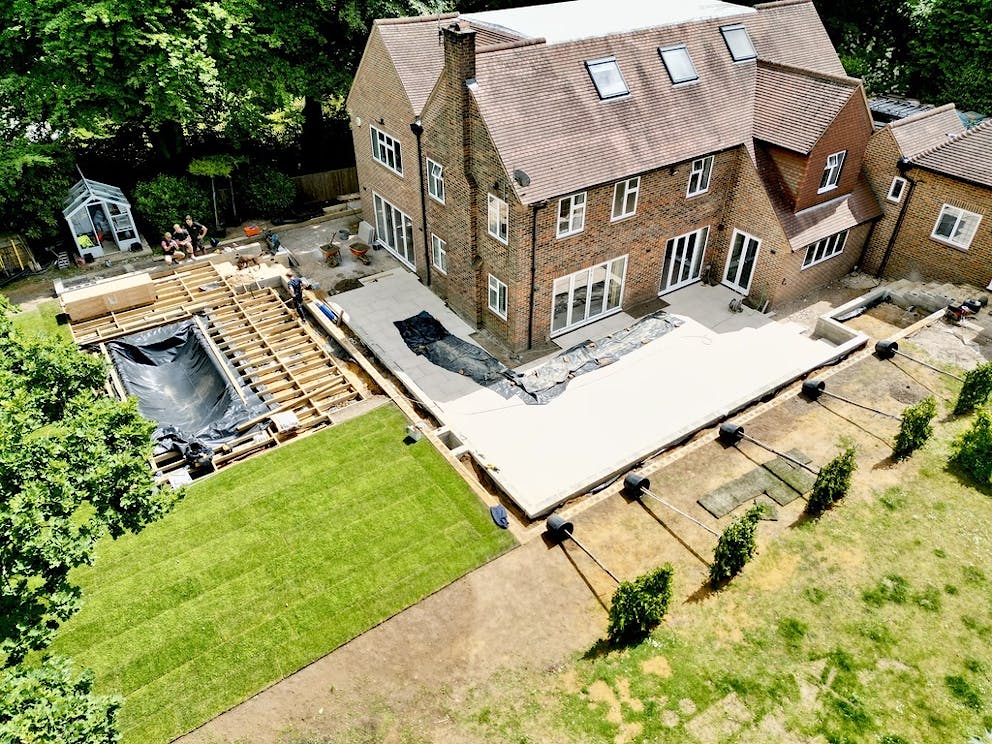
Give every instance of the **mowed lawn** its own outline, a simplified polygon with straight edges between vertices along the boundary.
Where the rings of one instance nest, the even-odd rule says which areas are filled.
[[[53,650],[95,671],[98,691],[126,696],[121,718],[126,743],[164,742],[191,729],[257,691],[314,660],[514,545],[513,537],[495,527],[483,505],[426,440],[405,445],[405,418],[391,405],[233,467],[189,488],[187,497],[172,514],[137,535],[98,544],[96,564],[73,575],[83,588],[85,608],[64,627]]]
[[[59,335],[67,339],[72,340],[68,325],[60,325],[55,318],[60,313],[61,309],[57,301],[49,300],[38,304],[34,309],[21,311],[11,316],[13,323],[23,331],[38,335],[49,334]]]

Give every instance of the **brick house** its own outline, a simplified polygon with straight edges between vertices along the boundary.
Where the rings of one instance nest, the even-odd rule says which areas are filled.
[[[574,0],[568,3],[471,14],[380,20],[374,26],[348,99],[365,220],[376,226],[376,239],[472,324],[488,330],[512,352],[543,345],[553,337],[698,281],[722,282],[761,307],[787,301],[850,271],[880,210],[861,166],[873,125],[860,81],[847,77],[810,1],[787,0],[749,8],[716,1],[639,3],[632,0]]]
[[[911,278],[987,286],[992,278],[992,218],[992,190],[992,120],[966,130],[952,103],[889,123],[872,135],[865,160],[866,173],[882,205],[883,215],[877,222],[866,247],[862,268],[880,276]]]

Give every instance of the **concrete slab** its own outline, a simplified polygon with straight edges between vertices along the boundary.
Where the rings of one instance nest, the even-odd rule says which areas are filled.
[[[471,343],[473,330],[410,273],[390,273],[360,288],[334,296],[348,314],[348,324],[418,399],[466,445],[474,458],[529,517],[535,518],[621,472],[653,453],[670,446],[838,356],[838,346],[823,340],[813,340],[792,325],[784,326],[754,312],[732,313],[727,309],[732,293],[722,287],[694,286],[684,301],[679,292],[666,296],[672,308],[692,306],[712,327],[684,315],[684,325],[628,354],[612,364],[571,380],[565,392],[544,406],[526,404],[518,398],[507,399],[461,375],[439,368],[429,369],[404,343],[393,323],[425,309],[455,335]]]

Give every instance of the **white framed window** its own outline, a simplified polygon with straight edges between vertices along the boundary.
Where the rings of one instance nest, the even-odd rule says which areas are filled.
[[[442,274],[447,274],[446,249],[446,242],[433,233],[431,235],[431,249],[432,265]]]
[[[720,29],[732,58],[736,62],[756,59],[757,55],[753,44],[745,27],[741,24],[734,24],[736,25],[725,26]]]
[[[508,244],[508,206],[506,202],[498,197],[490,193],[488,196],[488,234],[505,244]]]
[[[370,127],[373,159],[397,174],[402,175],[402,163],[400,142],[374,127]]]
[[[411,268],[415,268],[413,233],[413,227],[411,218],[373,191],[373,198],[376,228],[376,241],[382,245],[402,262]]]
[[[832,154],[827,157],[826,164],[821,179],[818,193],[822,193],[833,189],[837,187],[843,165],[846,155],[846,151],[842,151],[837,153]]]
[[[600,317],[621,310],[627,260],[626,255],[556,279],[553,284],[551,330],[553,335],[592,321]]]
[[[761,240],[739,230],[735,229],[732,239],[725,270],[723,283],[746,296],[749,292],[756,264],[756,259],[760,249]]]
[[[507,318],[507,285],[491,274],[488,275],[488,306],[491,311],[504,320]]]
[[[691,165],[686,197],[690,197],[704,193],[708,191],[714,156],[711,155],[700,159],[694,160]]]
[[[661,56],[672,83],[677,84],[698,80],[698,75],[685,44],[666,47],[659,47],[658,51]]]
[[[442,204],[445,204],[445,189],[443,173],[443,166],[428,157],[426,162],[427,166],[427,172],[428,192],[431,197]]]
[[[659,294],[666,293],[699,281],[710,227],[706,226],[695,231],[678,236],[667,241]]]
[[[636,213],[639,191],[639,186],[640,176],[617,182],[614,191],[612,213],[611,221],[615,221],[632,216]]]
[[[836,256],[842,253],[846,243],[848,232],[849,231],[845,230],[841,232],[827,237],[807,246],[806,251],[802,265],[802,270]]]
[[[557,229],[557,237],[561,238],[579,233],[584,229],[584,222],[586,198],[586,191],[560,199],[559,203]]]
[[[629,95],[629,90],[614,56],[600,59],[586,61],[586,66],[595,86],[600,99],[610,99]]]
[[[893,180],[886,198],[889,202],[898,203],[901,201],[907,182],[908,181],[904,178],[896,176]]]
[[[935,224],[931,237],[939,241],[944,242],[962,249],[969,248],[983,216],[948,204],[944,204]]]

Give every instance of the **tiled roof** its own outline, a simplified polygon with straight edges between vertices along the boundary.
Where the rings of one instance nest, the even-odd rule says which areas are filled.
[[[845,76],[846,73],[811,0],[786,0],[756,5],[758,12],[753,25],[749,22],[748,26],[760,59],[837,76]]]
[[[475,99],[508,174],[519,168],[530,176],[530,186],[516,190],[523,203],[531,203],[750,142],[754,86],[754,63],[734,64],[720,35],[719,27],[726,19],[701,23],[657,29],[554,45],[536,45],[477,55]],[[583,61],[615,55],[631,95],[606,101],[600,100]],[[699,75],[698,82],[673,87],[657,50],[659,46],[686,43]],[[740,17],[746,21],[755,16],[750,14]]]
[[[915,164],[928,169],[985,186],[992,187],[992,119],[986,121],[943,143],[913,156],[910,160]]]
[[[863,223],[880,215],[881,210],[865,177],[862,174],[851,193],[794,214],[785,205],[775,204],[778,215],[793,251],[801,249],[821,239]]]
[[[820,76],[803,70],[761,61],[758,66],[756,99],[754,106],[754,138],[807,155],[824,132],[858,88],[859,81],[849,78]]]
[[[467,25],[476,32],[476,45],[477,49],[483,47],[511,43],[525,38],[518,34],[513,33],[505,29],[478,22],[471,22]]]
[[[948,141],[948,135],[957,135],[964,131],[964,127],[955,109],[954,104],[948,104],[926,111],[887,124],[903,156],[908,158],[925,150]]]
[[[439,24],[456,17],[455,13],[411,18],[377,20],[375,25],[390,55],[415,114],[420,114],[440,74],[443,64],[443,47],[439,42]]]

